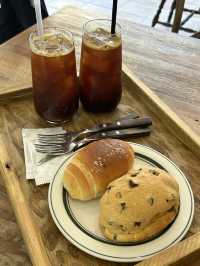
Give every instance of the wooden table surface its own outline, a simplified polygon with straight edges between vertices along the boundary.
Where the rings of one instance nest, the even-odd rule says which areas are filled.
[[[190,125],[198,135],[200,132],[200,74],[200,66],[199,62],[200,48],[200,41],[192,38],[181,37],[172,33],[160,32],[154,29],[131,23],[123,20],[121,24],[123,28],[124,52],[124,63],[128,65],[131,70],[166,102],[184,121]],[[1,46],[0,49],[0,92],[9,90],[18,86],[26,87],[31,85],[30,65],[28,43],[28,35],[32,29],[29,29]],[[1,226],[0,237],[0,265],[30,265],[30,261],[27,254],[17,225],[12,211],[3,185],[1,180],[0,185],[0,222]],[[81,36],[82,24],[87,20],[97,15],[86,10],[67,7],[45,21],[46,25],[65,27],[67,26],[73,33],[76,41],[77,61],[79,61],[79,57]],[[192,265],[200,265],[198,263]]]

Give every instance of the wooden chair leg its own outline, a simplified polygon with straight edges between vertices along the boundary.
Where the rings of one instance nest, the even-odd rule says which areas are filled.
[[[160,4],[156,14],[153,19],[152,23],[152,27],[154,27],[157,23],[159,19],[160,14],[163,8],[166,1],[167,0],[162,0]]]
[[[176,0],[176,7],[175,16],[172,29],[172,33],[173,32],[179,33],[177,32],[179,31],[182,17],[183,10],[184,8],[185,0]]]
[[[173,0],[171,7],[170,12],[168,16],[167,23],[170,23],[175,9],[176,7],[176,0]]]

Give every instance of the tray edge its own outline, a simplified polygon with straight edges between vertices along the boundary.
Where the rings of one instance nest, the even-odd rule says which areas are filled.
[[[172,111],[170,107],[166,104],[147,86],[139,79],[133,73],[127,66],[123,64],[123,71],[136,85],[145,98],[146,96],[145,101],[147,98],[152,107],[155,105],[156,109],[155,111],[160,111],[167,121],[171,123],[170,127],[168,126],[169,130],[173,130],[173,135],[175,131],[180,134],[176,135],[180,141],[196,154],[199,159],[200,157],[200,139],[194,131],[173,111]],[[200,259],[200,255],[197,254],[200,250],[200,233],[197,233],[192,236],[178,243],[172,247],[152,257],[137,264],[139,266],[156,266],[171,265],[177,263],[179,263],[175,265],[183,265],[183,260],[190,259],[190,257],[194,252]]]
[[[38,261],[41,260],[42,264],[39,265],[51,265],[50,261],[47,254],[40,234],[38,234],[37,225],[33,221],[31,213],[28,207],[28,204],[25,200],[24,195],[20,187],[20,184],[18,178],[14,169],[11,171],[6,168],[6,164],[9,158],[7,152],[5,141],[3,141],[4,137],[0,134],[0,171],[4,180],[14,211],[21,229],[24,240],[29,251],[29,254],[34,265],[38,265]],[[185,123],[153,92],[141,81],[140,81],[126,65],[123,65],[123,71],[137,86],[150,103],[152,103],[156,106],[157,110],[161,111],[167,121],[172,123],[174,128],[179,132],[180,132],[183,139],[179,139],[186,144],[190,149],[194,149],[195,154],[200,158],[200,139]],[[182,259],[187,257],[193,253],[200,250],[200,245],[196,246],[193,239],[195,239],[195,243],[200,241],[200,232],[187,239],[182,241],[164,252],[144,261],[137,264],[143,266],[148,265],[148,266],[152,265],[153,266],[163,265],[163,258],[165,258],[165,264],[169,265]],[[24,215],[20,213],[18,206],[18,199],[20,194],[24,202],[28,217],[31,228],[37,237],[31,238],[31,244],[28,240],[26,231],[23,227],[24,223]],[[12,175],[12,180],[15,179],[15,186],[18,185],[18,193],[14,192],[13,185],[11,181],[10,175]],[[190,246],[186,250],[180,252],[180,249],[184,247],[185,250],[185,246]],[[39,250],[43,257],[39,258],[37,250]],[[165,254],[169,254],[169,251],[176,255],[171,256],[171,254],[165,257]],[[35,248],[36,244],[37,242],[39,246]],[[23,88],[28,89],[24,85]],[[191,142],[189,145],[189,140]]]
[[[180,141],[184,144],[200,158],[200,138],[171,108],[163,101],[147,86],[139,79],[135,76],[131,70],[125,65],[123,65],[123,71],[136,85],[145,98],[146,96],[145,100],[148,100],[149,105],[154,108],[157,113],[158,109],[162,114],[165,119],[165,124],[167,121],[167,124],[171,123],[168,127],[171,132],[173,129],[173,133],[174,135],[174,131],[178,131],[176,135]]]
[[[10,200],[19,226],[24,240],[26,244],[27,249],[33,265],[39,265],[50,266],[51,264],[49,259],[38,227],[34,221],[33,216],[30,210],[28,201],[25,197],[20,184],[19,179],[13,166],[10,161],[7,149],[5,144],[6,142],[6,138],[4,134],[0,134],[0,171]]]

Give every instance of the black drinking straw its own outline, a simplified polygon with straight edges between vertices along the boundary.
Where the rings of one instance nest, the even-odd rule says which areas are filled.
[[[111,34],[115,34],[116,23],[117,9],[118,0],[113,0],[112,15],[111,31]]]

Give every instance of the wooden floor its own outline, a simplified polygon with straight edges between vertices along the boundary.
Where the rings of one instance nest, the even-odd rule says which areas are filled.
[[[157,10],[161,0],[119,0],[118,3],[119,8],[118,9],[118,20],[122,19],[126,19],[134,22],[149,26],[151,26],[152,19],[154,15]],[[81,7],[85,9],[94,9],[99,11],[107,16],[111,13],[112,0],[45,0],[48,10],[50,15],[56,12],[60,8],[66,5],[71,5]],[[186,26],[195,30],[200,30],[200,15],[194,15],[194,17],[189,20],[185,26]],[[167,16],[171,6],[172,0],[167,0],[160,17],[161,19],[166,21]],[[197,9],[200,8],[200,0],[186,0],[185,7]],[[170,29],[166,27],[160,25],[156,25],[156,27],[162,30],[169,31]],[[182,31],[178,34],[185,35],[189,34]],[[188,14],[186,13],[182,16],[184,17]]]

